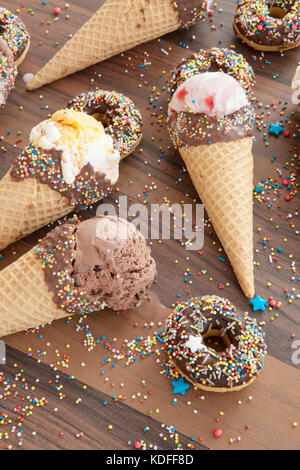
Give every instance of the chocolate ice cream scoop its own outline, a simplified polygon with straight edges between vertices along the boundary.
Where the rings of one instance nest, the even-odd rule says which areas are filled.
[[[76,256],[74,265],[75,281],[86,291],[88,299],[92,301],[100,296],[108,307],[117,310],[135,307],[140,304],[151,287],[156,271],[156,265],[154,260],[143,236],[134,225],[118,217],[103,217],[94,218],[80,224],[76,233]]]
[[[54,292],[54,300],[58,307],[72,313],[88,313],[99,310],[105,306],[117,310],[125,310],[131,308],[138,307],[147,296],[156,274],[156,265],[145,239],[135,226],[125,220],[115,217],[99,216],[76,225],[69,224],[56,228],[43,240],[37,254],[44,260],[45,278],[50,290]]]

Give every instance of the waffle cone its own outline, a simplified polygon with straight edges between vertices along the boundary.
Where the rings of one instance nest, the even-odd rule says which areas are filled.
[[[62,48],[33,78],[26,86],[30,91],[76,72],[143,43],[159,37],[180,28],[179,16],[170,0],[107,0],[104,4]]]
[[[48,185],[40,183],[36,178],[26,178],[22,181],[13,181],[9,171],[0,182],[0,250],[2,250],[12,243],[31,233],[47,224],[64,216],[71,212],[72,208],[67,198],[62,197],[60,193],[51,189]]]
[[[37,256],[33,247],[29,252],[0,272],[0,337],[30,328],[39,326],[51,321],[67,316],[66,312],[57,308],[56,304],[52,301],[53,293],[49,290],[45,280],[41,261]]]
[[[253,171],[252,138],[248,137],[232,142],[181,148],[180,151],[192,180],[233,268],[239,283],[246,296],[250,298],[254,297],[253,246]]]

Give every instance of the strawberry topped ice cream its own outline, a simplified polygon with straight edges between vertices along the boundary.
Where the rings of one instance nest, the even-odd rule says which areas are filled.
[[[172,96],[169,104],[167,126],[173,144],[177,148],[188,146],[209,145],[213,143],[234,141],[243,137],[252,136],[255,116],[251,102],[254,79],[253,71],[242,56],[227,50],[210,49],[193,54],[190,58],[186,59],[172,72],[169,85],[169,90]]]
[[[208,72],[195,75],[187,79],[184,83],[179,86],[173,96],[169,106],[169,117],[175,112],[177,113],[182,112],[203,113],[212,117],[221,117],[235,112],[249,104],[245,91],[235,78],[222,72]]]

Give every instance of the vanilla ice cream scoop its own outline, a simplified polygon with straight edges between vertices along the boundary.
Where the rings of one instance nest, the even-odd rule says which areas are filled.
[[[69,110],[60,110],[53,114],[51,118],[42,122],[32,129],[30,136],[30,143],[45,150],[54,150],[62,151],[61,164],[63,178],[67,184],[72,184],[85,165],[91,164],[96,172],[104,173],[109,180],[114,184],[118,181],[119,173],[120,153],[114,149],[112,137],[106,134],[102,123],[85,113],[80,112],[68,109]]]
[[[249,104],[245,91],[238,81],[231,76],[222,72],[205,72],[207,73],[196,74],[189,78],[182,84],[176,90],[169,105],[169,117],[174,113],[186,112],[197,113],[203,113],[212,117],[222,117],[233,113],[245,106],[248,106]]]

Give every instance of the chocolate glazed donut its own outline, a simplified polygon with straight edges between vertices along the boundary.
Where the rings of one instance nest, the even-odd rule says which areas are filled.
[[[15,80],[17,75],[17,69],[14,62],[13,54],[9,48],[5,40],[0,37],[0,107],[3,107],[5,104],[10,91],[14,88],[15,84]]]
[[[23,22],[21,21],[19,17],[15,15],[8,10],[0,6],[0,38],[4,39],[12,52],[13,53],[15,65],[18,66],[24,59],[29,49],[30,43],[30,37]]]
[[[179,374],[184,376],[197,388],[209,391],[220,392],[239,390],[247,386],[255,380],[263,368],[266,349],[263,330],[258,326],[255,319],[251,319],[247,314],[242,315],[238,313],[236,309],[229,300],[216,296],[205,296],[191,299],[178,305],[167,319],[164,341],[166,351],[171,364]],[[215,348],[210,340],[219,338],[219,348]]]
[[[82,93],[71,100],[68,104],[68,108],[87,113],[103,123],[105,128],[105,132],[111,136],[113,140],[115,149],[119,151],[122,159],[131,154],[140,143],[142,136],[142,118],[140,113],[131,100],[122,94],[115,91],[96,90]]]
[[[242,54],[237,53],[232,50],[224,48],[212,48],[204,50],[203,49],[182,60],[178,67],[172,71],[169,84],[169,91],[172,96],[178,87],[193,75],[208,72],[223,72],[235,78],[243,87],[248,96],[251,96],[255,83],[255,76],[252,68],[245,59]]]
[[[236,13],[233,24],[236,34],[247,44],[257,50],[266,51],[284,51],[296,47],[300,45],[300,4],[299,0],[241,0],[238,4]]]

